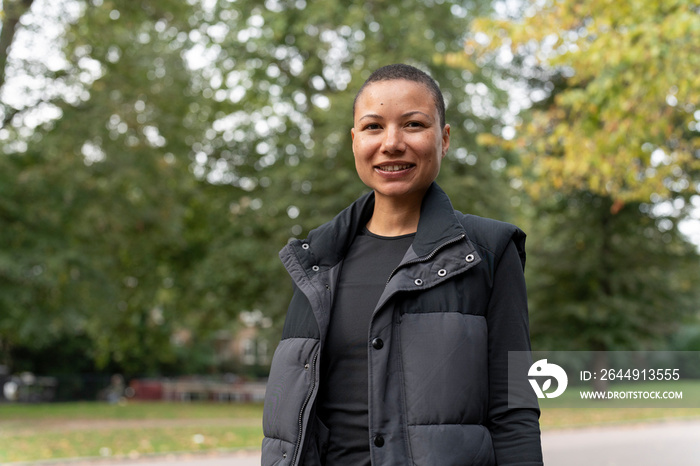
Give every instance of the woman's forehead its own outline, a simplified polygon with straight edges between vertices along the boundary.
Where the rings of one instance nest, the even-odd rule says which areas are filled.
[[[389,94],[396,92],[415,92],[429,96],[431,94],[430,90],[426,84],[419,82],[402,79],[393,79],[391,80],[384,80],[372,82],[365,87],[358,98],[358,100],[362,99],[367,93],[376,94],[380,93]]]
[[[372,107],[376,110],[380,109],[386,104],[409,106],[418,106],[425,109],[429,108],[431,114],[437,111],[437,107],[429,88],[423,83],[400,79],[384,80],[374,82],[366,86],[358,97],[356,111],[362,113],[361,108]],[[362,114],[357,114],[356,117],[361,118]]]

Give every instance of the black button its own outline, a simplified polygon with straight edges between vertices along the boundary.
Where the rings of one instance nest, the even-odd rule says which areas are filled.
[[[383,340],[379,338],[374,338],[371,343],[373,348],[378,350],[383,348]]]
[[[376,447],[380,447],[380,448],[384,446],[384,439],[382,435],[376,435],[374,439],[374,444]]]

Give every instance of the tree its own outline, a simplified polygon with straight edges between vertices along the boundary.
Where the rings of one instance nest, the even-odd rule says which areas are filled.
[[[26,93],[24,101],[13,104],[5,86],[3,109],[8,125],[3,130],[4,152],[0,158],[4,180],[0,213],[2,248],[0,255],[0,334],[6,359],[12,347],[47,347],[70,336],[87,336],[92,345],[84,350],[100,367],[112,362],[130,373],[154,371],[158,364],[173,358],[169,337],[178,322],[177,291],[178,267],[187,265],[177,260],[187,248],[181,238],[189,203],[197,195],[196,182],[189,170],[190,140],[202,131],[187,109],[197,100],[194,92],[187,92],[191,78],[180,54],[188,42],[171,37],[189,30],[187,19],[195,10],[178,2],[132,2],[118,10],[105,3],[64,2],[52,5],[60,10],[77,12],[62,35],[64,59],[58,70],[49,71],[44,64],[17,57],[7,69],[11,77],[24,76],[33,69],[43,71],[44,86],[37,95]],[[36,1],[24,21],[28,33],[49,6]],[[56,115],[36,124],[41,113]],[[180,94],[174,99],[171,88]]]
[[[700,263],[692,245],[683,240],[676,228],[665,229],[665,221],[671,227],[672,221],[664,217],[660,228],[656,219],[643,213],[650,208],[648,204],[628,203],[614,215],[609,214],[614,202],[609,197],[582,192],[567,197],[556,195],[547,201],[536,202],[537,221],[531,225],[530,264],[528,271],[532,337],[536,347],[571,351],[582,350],[604,351],[658,348],[663,338],[678,328],[679,324],[697,311],[697,269]]]
[[[631,201],[648,202],[652,196],[660,196],[663,201],[685,193],[697,194],[700,145],[699,131],[700,83],[696,71],[700,63],[697,46],[700,40],[700,16],[693,2],[681,0],[660,3],[655,1],[609,3],[601,0],[566,1],[525,2],[523,16],[513,19],[476,21],[474,36],[466,46],[475,53],[510,53],[516,62],[529,64],[530,75],[543,74],[549,90],[556,80],[562,79],[566,84],[533,113],[528,122],[520,127],[519,136],[513,142],[523,156],[523,165],[535,175],[526,188],[533,195],[546,195],[549,188],[568,190],[588,190],[596,194],[610,197],[619,203]],[[480,44],[488,38],[491,42],[485,47]],[[543,98],[548,92],[537,92]]]
[[[186,330],[194,343],[206,347],[217,332],[235,330],[239,312],[261,310],[280,326],[292,286],[276,255],[290,237],[300,237],[337,213],[365,190],[355,175],[350,140],[353,95],[371,70],[392,62],[409,62],[431,73],[441,85],[448,101],[448,121],[452,126],[452,143],[440,180],[459,209],[504,219],[512,215],[501,157],[496,151],[476,152],[476,134],[500,126],[497,107],[503,99],[486,71],[457,67],[448,54],[460,51],[469,15],[488,12],[489,2],[412,0],[398,4],[382,1],[239,1],[185,2],[170,0],[128,2],[109,0],[35,1],[17,21],[17,36],[38,38],[45,24],[58,24],[51,60],[26,58],[10,47],[0,105],[5,127],[1,130],[0,177],[0,340],[6,348],[43,349],[71,337],[91,343],[85,352],[101,367],[118,367],[129,373],[154,373],[178,366],[183,351],[170,338]]]
[[[330,219],[366,189],[356,177],[351,149],[352,103],[356,91],[372,70],[389,63],[408,62],[426,70],[440,82],[448,100],[448,121],[452,126],[452,145],[439,180],[452,195],[458,209],[503,218],[511,213],[503,174],[492,168],[493,154],[475,152],[475,135],[500,123],[487,95],[489,89],[495,89],[487,74],[478,69],[466,71],[445,59],[446,53],[460,51],[468,15],[488,11],[489,3],[414,0],[397,4],[378,1],[264,2],[241,0],[234,3],[219,2],[199,28],[200,54],[212,61],[210,67],[203,66],[202,93],[213,97],[201,105],[201,111],[214,116],[212,127],[196,156],[196,171],[214,183],[230,183],[242,192],[240,197],[222,203],[222,210],[228,208],[227,217],[218,217],[220,236],[208,245],[208,254],[198,270],[193,295],[208,297],[203,306],[212,311],[236,301],[243,309],[261,309],[280,325],[290,294],[289,280],[276,255],[290,237],[304,237],[308,230]],[[250,281],[251,276],[262,278],[270,283]],[[494,99],[503,98],[494,91]]]
[[[688,198],[699,193],[700,144],[698,118],[700,83],[694,70],[698,64],[697,45],[700,41],[700,16],[691,2],[617,2],[563,0],[522,3],[522,11],[508,12],[501,8],[499,16],[477,20],[466,46],[467,55],[479,63],[498,62],[511,84],[525,87],[532,108],[519,114],[520,121],[511,139],[486,134],[481,141],[517,153],[522,163],[512,173],[531,204],[532,229],[529,273],[533,342],[549,349],[606,350],[641,349],[656,344],[685,320],[697,314],[697,251],[678,233],[677,224],[688,209]]]

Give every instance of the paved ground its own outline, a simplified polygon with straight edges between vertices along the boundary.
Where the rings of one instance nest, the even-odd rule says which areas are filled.
[[[546,466],[553,466],[681,466],[700,466],[700,420],[643,424],[630,426],[546,432],[542,439]]]
[[[700,466],[700,420],[693,420],[599,428],[567,430],[545,432],[542,437],[545,466]],[[123,461],[109,460],[93,462],[73,461],[65,464],[72,466],[162,466],[170,465],[185,466],[260,466],[259,451],[242,451],[233,453],[205,455],[163,456]],[[50,463],[56,465],[62,463]]]

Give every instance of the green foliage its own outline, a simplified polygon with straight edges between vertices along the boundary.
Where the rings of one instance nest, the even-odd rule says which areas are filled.
[[[235,299],[249,309],[260,308],[280,321],[289,297],[288,278],[278,263],[277,252],[290,237],[303,237],[310,229],[331,218],[365,190],[355,173],[351,149],[352,103],[356,91],[372,70],[387,63],[408,62],[429,71],[442,85],[449,102],[448,120],[453,126],[451,156],[444,166],[441,181],[462,209],[503,217],[503,196],[482,196],[483,189],[499,184],[499,176],[490,168],[491,154],[473,155],[475,131],[491,129],[496,119],[471,106],[465,86],[473,81],[489,81],[480,71],[473,74],[438,61],[440,52],[459,50],[467,22],[451,11],[468,11],[458,1],[432,5],[417,0],[393,6],[378,2],[342,2],[327,0],[310,4],[295,2],[268,2],[264,7],[255,1],[239,1],[232,5],[220,2],[200,28],[207,48],[214,56],[215,67],[200,84],[203,94],[214,98],[202,104],[202,110],[216,117],[198,156],[196,171],[216,183],[226,179],[246,193],[230,203],[220,236],[209,244],[208,257],[200,263],[193,289],[196,296],[206,296],[205,307],[220,308]],[[228,33],[218,36],[210,31],[223,28]],[[250,277],[265,277],[266,282],[255,283]],[[469,11],[485,11],[486,6],[473,6]]]
[[[657,340],[690,314],[698,287],[694,254],[676,234],[676,221],[689,204],[683,202],[697,187],[697,54],[692,53],[698,31],[697,13],[684,1],[633,8],[627,3],[602,6],[597,2],[545,2],[516,21],[487,22],[470,19],[490,14],[491,1],[337,1],[245,0],[212,2],[85,0],[36,1],[8,0],[1,37],[2,83],[25,81],[20,102],[5,91],[0,99],[2,149],[0,153],[0,362],[29,370],[45,369],[31,362],[32,355],[73,353],[76,341],[94,368],[143,374],[222,370],[214,350],[217,334],[237,332],[239,312],[259,309],[274,322],[259,335],[276,342],[291,288],[276,254],[290,237],[303,237],[366,190],[355,174],[350,135],[353,95],[372,70],[387,63],[408,62],[429,72],[440,83],[447,100],[452,142],[439,179],[459,210],[525,224],[528,234],[533,337],[536,344],[628,348]],[[66,27],[55,42],[65,59],[61,66],[32,60],[6,48],[19,33],[39,35],[42,14],[50,11]],[[521,79],[544,95],[523,118],[515,138],[503,143],[503,120],[510,124],[507,93],[499,88],[505,79]],[[681,207],[670,217],[658,213],[659,203],[669,198]],[[492,52],[502,43],[510,47],[512,61]],[[511,191],[505,176],[513,173],[522,194]],[[477,32],[486,33],[492,41],[488,52]]]
[[[665,337],[671,334],[684,322],[696,316],[698,295],[697,271],[699,263],[694,247],[681,239],[676,229],[665,227],[668,218],[654,219],[646,213],[650,205],[628,204],[615,214],[611,214],[612,200],[586,192],[575,196],[557,196],[537,204],[537,220],[531,227],[528,251],[529,261],[527,274],[531,308],[531,333],[534,349],[581,350],[637,350],[661,347]]]
[[[109,18],[112,5],[86,6],[81,20],[69,27],[65,35],[66,73],[74,75],[84,89],[78,101],[56,98],[51,102],[60,113],[59,119],[32,130],[31,137],[22,141],[22,134],[27,134],[27,109],[18,109],[4,137],[21,141],[17,153],[10,144],[0,160],[3,176],[3,203],[0,212],[2,247],[0,254],[0,301],[2,308],[0,339],[7,350],[15,346],[46,347],[71,335],[88,337],[92,344],[85,349],[99,367],[113,361],[127,372],[150,372],[173,357],[169,342],[178,311],[175,301],[174,283],[178,268],[187,265],[171,259],[189,246],[181,239],[189,201],[197,185],[189,170],[189,140],[202,131],[184,123],[188,107],[195,99],[190,87],[190,75],[179,56],[184,46],[157,32],[159,21],[174,28],[187,26],[176,22],[172,11],[186,17],[193,12],[174,1],[170,9],[165,2],[140,2],[122,12],[121,22]],[[81,74],[81,68],[97,61],[102,70],[93,82]],[[147,41],[151,47],[136,46]],[[150,354],[159,354],[158,358],[144,357]],[[174,98],[172,88],[181,94]]]
[[[329,219],[365,190],[355,173],[350,140],[353,95],[371,71],[387,63],[409,62],[430,72],[441,85],[448,100],[448,121],[452,126],[452,144],[440,180],[460,209],[503,219],[510,215],[503,168],[508,163],[495,152],[476,152],[475,134],[498,130],[498,103],[505,101],[484,70],[461,68],[448,58],[460,52],[469,16],[488,12],[489,2],[426,1],[386,2],[222,1],[214,2],[83,0],[63,0],[53,3],[60,18],[69,18],[57,42],[66,62],[59,66],[9,56],[7,77],[39,75],[44,78],[42,91],[22,102],[2,98],[0,109],[7,124],[0,132],[3,148],[0,158],[0,338],[6,365],[13,348],[37,355],[69,339],[88,342],[84,352],[99,368],[119,369],[128,374],[218,370],[213,348],[216,332],[236,332],[239,312],[261,309],[275,324],[261,333],[275,342],[292,287],[276,255],[290,237],[304,237],[310,229]],[[36,0],[22,32],[31,34],[49,7]]]
[[[466,44],[468,63],[493,64],[504,79],[525,89],[528,97],[515,104],[527,108],[514,121],[515,137],[508,140],[492,134],[482,135],[480,142],[516,154],[521,162],[511,171],[526,200],[530,263],[527,271],[531,302],[531,325],[534,348],[588,350],[639,349],[655,345],[686,322],[698,319],[699,262],[697,252],[678,232],[677,224],[689,211],[688,199],[700,194],[700,142],[699,133],[700,84],[697,73],[700,14],[688,1],[656,2],[620,2],[564,0],[520,3],[516,12],[501,8],[498,18],[477,18]]]

